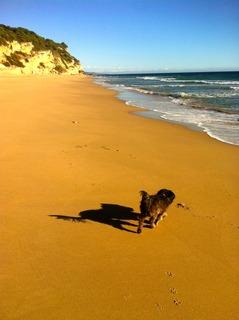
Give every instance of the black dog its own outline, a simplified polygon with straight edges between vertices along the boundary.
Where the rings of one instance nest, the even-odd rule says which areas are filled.
[[[139,220],[139,226],[137,230],[137,233],[141,233],[144,222],[147,216],[148,217],[150,218],[150,228],[154,228],[158,223],[166,214],[165,212],[167,208],[173,201],[175,197],[175,194],[170,190],[165,189],[161,189],[158,193],[154,195],[150,195],[146,192],[144,191],[140,191],[140,193],[142,197],[140,204],[140,210],[141,214]]]

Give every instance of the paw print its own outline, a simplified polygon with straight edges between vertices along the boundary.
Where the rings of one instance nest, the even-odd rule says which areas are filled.
[[[175,275],[170,271],[166,271],[168,272],[165,272],[168,277],[173,277]]]
[[[180,300],[176,299],[174,299],[173,302],[176,306],[179,306],[182,302]]]
[[[170,288],[170,293],[173,294],[177,294],[177,292],[176,288]]]

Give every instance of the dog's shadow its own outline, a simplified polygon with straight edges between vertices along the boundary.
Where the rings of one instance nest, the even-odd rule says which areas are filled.
[[[102,203],[100,209],[94,210],[88,210],[80,212],[77,216],[68,216],[64,215],[54,214],[49,215],[49,216],[62,220],[74,222],[86,222],[88,220],[104,224],[109,225],[120,230],[135,233],[137,232],[125,227],[128,226],[137,227],[137,223],[133,223],[130,221],[138,221],[139,213],[134,212],[133,208],[123,206],[116,204],[110,204]]]

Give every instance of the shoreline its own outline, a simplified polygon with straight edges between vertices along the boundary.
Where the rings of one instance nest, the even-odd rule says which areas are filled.
[[[188,105],[182,102],[183,109],[177,109],[178,101],[176,102],[169,98],[171,96],[168,92],[168,97],[159,93],[143,89],[139,86],[134,85],[119,84],[121,80],[120,79],[118,84],[109,82],[111,80],[101,80],[97,76],[93,78],[95,83],[117,92],[117,98],[122,101],[124,101],[126,105],[131,105],[141,109],[140,111],[141,115],[147,118],[152,118],[165,121],[172,123],[179,124],[192,130],[203,132],[212,138],[224,143],[232,145],[239,146],[238,139],[235,138],[236,130],[232,125],[235,119],[230,117],[235,117],[235,113],[231,111],[231,112],[222,111],[221,109],[215,110],[211,107],[203,108]],[[200,111],[207,111],[210,119],[208,123],[203,120],[198,122],[189,118],[192,117],[200,117]],[[221,118],[216,118],[217,127],[213,124],[214,120],[213,116],[208,113],[213,112],[216,114],[223,114],[227,115],[227,119]],[[227,123],[228,126],[230,122],[231,127],[229,132],[229,127],[226,127],[223,136],[220,128],[223,122]],[[187,116],[183,119],[180,113],[184,113],[188,110],[184,110],[185,106],[188,108],[189,116]],[[152,79],[155,77],[149,77],[147,80]],[[178,116],[179,114],[182,120],[179,120]],[[147,78],[148,77],[141,77],[141,79]],[[195,113],[191,113],[193,109]],[[238,124],[234,122],[234,126]],[[202,119],[207,115],[205,114]],[[162,107],[163,105],[168,107]]]
[[[109,86],[102,84],[96,82],[94,77],[92,77],[93,80],[95,84],[112,91],[115,92],[115,96],[118,100],[123,102],[126,106],[127,107],[136,108],[136,110],[134,111],[130,111],[130,113],[144,118],[153,120],[165,122],[170,124],[178,126],[183,127],[190,130],[190,131],[199,132],[205,134],[211,139],[215,140],[219,142],[227,145],[227,144],[235,147],[239,147],[239,143],[238,145],[230,142],[224,141],[224,140],[217,137],[207,131],[206,129],[193,124],[188,124],[168,119],[161,116],[155,117],[157,116],[151,115],[149,114],[154,112],[148,108],[147,107],[143,107],[132,104],[128,101],[120,98],[120,91]]]
[[[2,182],[0,186],[0,199],[2,206],[0,217],[0,255],[3,259],[0,268],[0,317],[5,320],[78,319],[128,319],[132,320],[155,319],[171,320],[176,319],[198,319],[213,320],[236,319],[238,311],[237,302],[239,282],[238,262],[239,228],[238,212],[239,154],[237,147],[216,140],[201,132],[197,132],[180,125],[139,116],[135,114],[138,108],[127,105],[116,97],[116,92],[95,84],[90,77],[65,76],[61,77],[38,77],[0,78],[1,101],[0,106],[1,150],[0,154]],[[145,190],[152,194],[162,188],[167,188],[175,191],[176,199],[168,210],[168,215],[154,231],[144,226],[142,235],[137,234],[139,206],[139,190]],[[190,209],[177,208],[177,203],[185,203]]]
[[[207,131],[207,130],[198,126],[189,124],[181,123],[171,120],[165,118],[165,119],[161,117],[157,118],[153,116],[147,115],[148,111],[150,114],[150,110],[145,109],[145,111],[136,111],[135,114],[139,116],[141,116],[148,119],[154,119],[160,121],[164,121],[174,125],[178,125],[188,129],[195,132],[199,132],[205,134],[210,138],[219,142],[230,145],[235,147],[239,147],[239,143],[238,145],[230,142],[225,141],[216,136],[215,136]],[[145,113],[145,115],[141,115],[144,113]],[[137,107],[136,105],[135,107]]]

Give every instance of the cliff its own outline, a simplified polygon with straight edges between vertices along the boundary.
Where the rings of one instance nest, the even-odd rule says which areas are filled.
[[[0,73],[5,71],[16,74],[78,74],[83,72],[80,62],[67,51],[67,46],[64,42],[60,43],[57,43],[50,39],[46,39],[29,30],[22,28],[14,28],[0,24]]]

